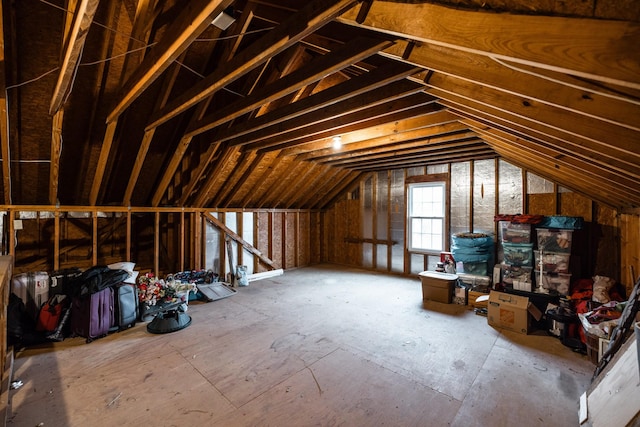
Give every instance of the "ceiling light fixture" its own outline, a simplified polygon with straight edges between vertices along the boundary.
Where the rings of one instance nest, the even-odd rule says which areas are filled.
[[[218,28],[224,31],[232,24],[235,22],[234,14],[234,10],[232,6],[229,6],[214,19],[213,18],[212,24]]]
[[[332,145],[334,149],[338,149],[341,148],[342,144],[341,136],[336,136],[332,138]]]

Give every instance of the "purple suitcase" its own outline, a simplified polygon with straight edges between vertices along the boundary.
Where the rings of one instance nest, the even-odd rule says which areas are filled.
[[[109,287],[96,293],[83,297],[74,297],[72,301],[71,312],[71,332],[73,336],[80,336],[85,337],[88,343],[99,337],[106,336],[114,322],[114,293],[113,288]]]

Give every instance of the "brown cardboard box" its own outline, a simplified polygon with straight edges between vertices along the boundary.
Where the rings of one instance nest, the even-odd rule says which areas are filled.
[[[487,321],[489,325],[524,334],[529,332],[532,317],[539,321],[543,314],[530,302],[528,297],[509,294],[495,291],[491,291],[489,296]]]
[[[474,291],[470,290],[468,294],[468,305],[472,308],[487,308],[487,302],[476,302],[477,298],[484,295],[488,295],[488,293],[486,292]]]

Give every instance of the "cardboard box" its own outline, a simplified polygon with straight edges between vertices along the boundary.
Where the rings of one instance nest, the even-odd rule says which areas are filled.
[[[429,271],[420,272],[419,274],[422,284],[423,300],[430,300],[449,304],[452,302],[453,290],[458,275],[445,273]]]
[[[454,294],[453,303],[461,305],[468,305],[468,294],[470,290],[470,286],[465,284],[458,283],[454,288]]]
[[[477,298],[484,295],[488,295],[488,293],[487,292],[475,291],[470,290],[468,294],[468,305],[472,308],[487,308],[487,302],[479,302],[478,303]]]
[[[487,320],[489,325],[509,330],[515,332],[525,334],[529,333],[531,322],[531,317],[540,320],[543,314],[530,302],[528,297],[509,294],[495,291],[491,291],[489,296]]]

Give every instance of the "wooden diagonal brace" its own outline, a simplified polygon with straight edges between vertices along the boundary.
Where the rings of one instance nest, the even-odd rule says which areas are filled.
[[[279,268],[274,262],[264,255],[257,249],[252,245],[236,233],[230,229],[222,222],[210,214],[208,213],[202,213],[203,217],[210,222],[215,226],[224,232],[231,238],[241,245],[251,253],[256,256],[264,263],[271,267],[274,270]]]

